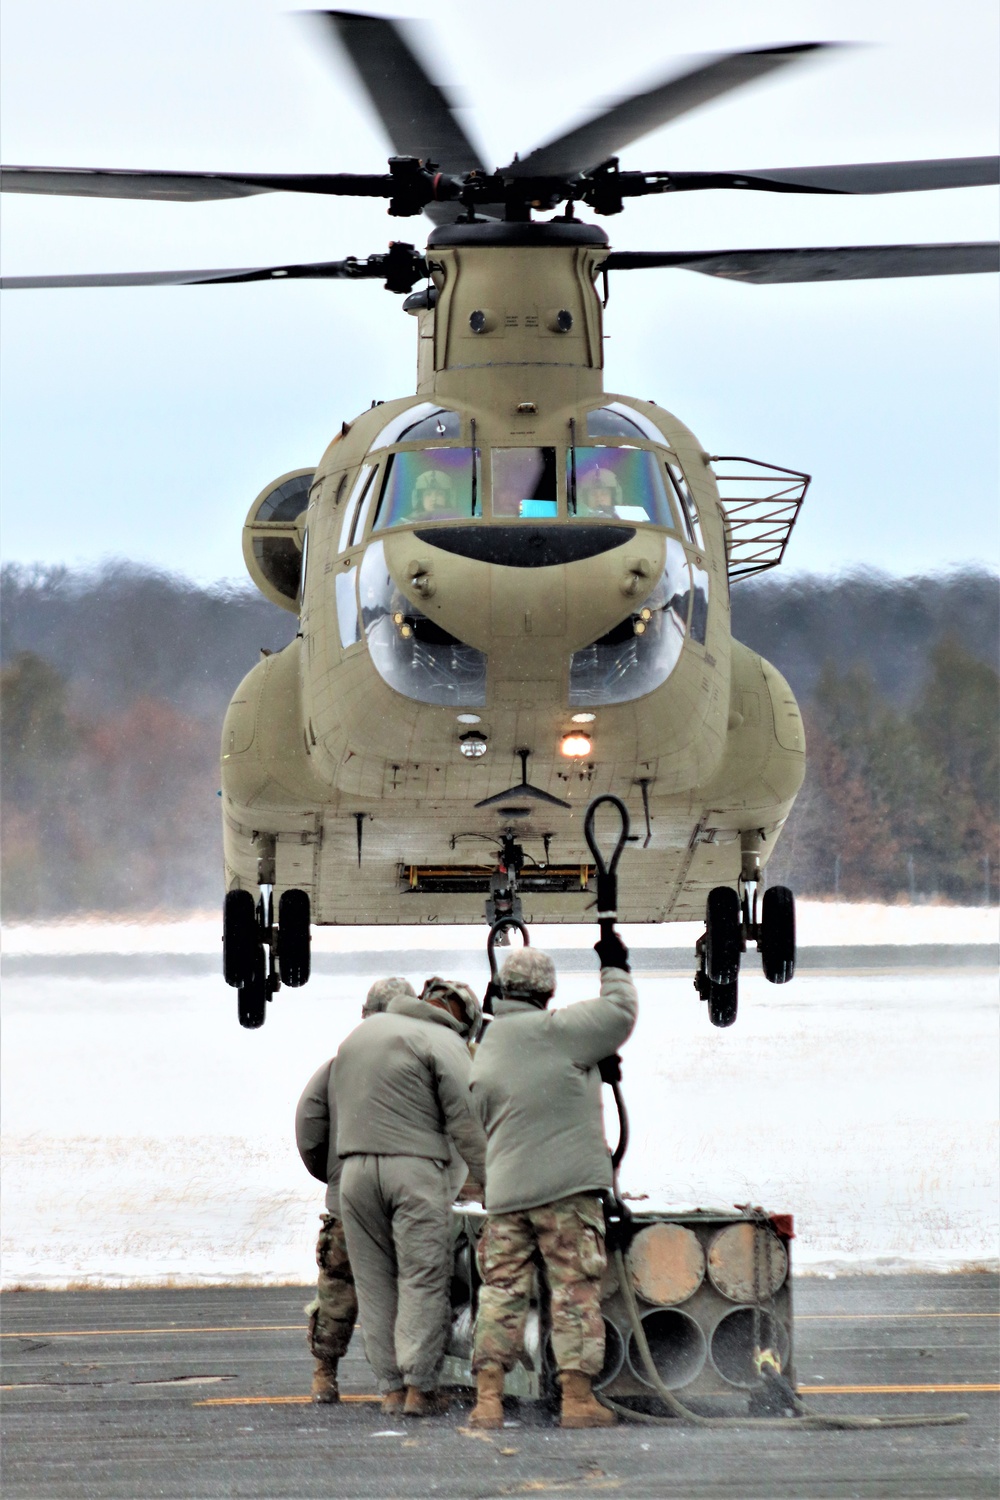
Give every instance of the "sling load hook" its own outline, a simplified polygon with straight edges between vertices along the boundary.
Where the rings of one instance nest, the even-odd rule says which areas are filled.
[[[487,939],[487,953],[490,969],[490,979],[483,1002],[483,1010],[485,1015],[493,1016],[493,999],[501,994],[498,977],[498,966],[495,953],[496,941],[502,932],[514,928],[520,932],[524,947],[531,946],[527,928],[523,921],[511,916],[503,916],[492,924]]]

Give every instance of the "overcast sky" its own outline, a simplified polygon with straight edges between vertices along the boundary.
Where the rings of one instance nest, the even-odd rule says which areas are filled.
[[[4,293],[2,306],[3,552],[8,560],[79,565],[121,555],[207,580],[243,577],[239,532],[250,500],[273,476],[315,463],[343,418],[413,388],[415,325],[379,285],[281,283],[249,286]],[[658,400],[691,426],[709,451],[742,454],[813,472],[815,478],[786,566],[827,573],[862,564],[901,574],[1000,559],[997,497],[998,277],[973,276],[784,287],[744,287],[675,270],[613,276],[607,320],[607,388]],[[392,14],[431,17],[427,46],[437,76],[458,86],[492,166],[532,147],[607,98],[661,75],[690,54],[802,40],[851,40],[871,44],[803,65],[696,112],[625,150],[623,167],[647,169],[750,168],[983,154],[997,151],[997,8],[993,0],[775,0],[623,1],[501,0],[396,0]],[[8,164],[269,171],[383,171],[388,146],[342,64],[275,0],[3,0],[1,153]],[[390,221],[382,204],[272,195],[215,204],[153,204],[4,195],[1,244],[4,274],[241,266],[372,254],[396,236],[421,241],[426,220]],[[997,238],[997,191],[983,188],[863,199],[712,192],[649,199],[602,223],[618,248],[683,249]]]

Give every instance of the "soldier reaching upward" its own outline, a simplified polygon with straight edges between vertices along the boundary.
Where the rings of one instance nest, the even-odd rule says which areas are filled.
[[[499,976],[503,996],[472,1065],[472,1099],[486,1131],[486,1226],[476,1251],[483,1282],[478,1305],[474,1358],[478,1397],[469,1425],[484,1428],[502,1428],[504,1376],[521,1352],[536,1260],[541,1260],[551,1299],[551,1339],[562,1391],[561,1426],[575,1428],[614,1425],[615,1417],[595,1400],[590,1386],[604,1359],[604,1327],[600,1309],[600,1284],[606,1261],[601,1193],[612,1187],[610,1155],[604,1136],[599,1061],[620,1047],[634,1028],[638,997],[628,972],[627,949],[613,932],[595,945],[602,964],[600,998],[551,1012],[545,1009],[555,990],[555,968],[549,956],[527,947],[508,956]]]
[[[321,1217],[321,1229],[315,1250],[319,1271],[316,1299],[305,1309],[309,1317],[308,1339],[316,1364],[312,1385],[313,1401],[324,1404],[339,1402],[337,1367],[350,1342],[358,1311],[354,1279],[349,1261],[339,1202],[340,1160],[337,1154],[337,1125],[332,1058],[313,1074],[298,1103],[295,1120],[296,1142],[302,1161],[312,1175],[327,1184],[326,1211]],[[377,981],[371,987],[362,1008],[362,1019],[382,1012],[396,995],[416,996],[412,986],[404,978],[392,977]]]
[[[442,1410],[436,1391],[449,1323],[454,1177],[449,1141],[454,1144],[476,1182],[483,1182],[485,1138],[471,1110],[468,1088],[471,1057],[463,1039],[477,1027],[481,1012],[477,999],[466,985],[437,979],[425,986],[423,999],[400,995],[390,1001],[386,1013],[362,1024],[344,1040],[336,1059],[337,1147],[342,1164],[340,1197],[348,1250],[355,1274],[366,1354],[379,1383],[384,1411],[420,1418]]]

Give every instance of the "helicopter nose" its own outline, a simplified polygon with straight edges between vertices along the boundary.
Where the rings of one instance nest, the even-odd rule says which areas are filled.
[[[544,540],[537,545],[519,528],[451,528],[414,547],[420,533],[385,540],[386,560],[399,586],[430,618],[456,638],[496,658],[513,650],[517,656],[532,656],[540,669],[543,657],[553,656],[551,668],[619,623],[652,591],[664,568],[664,537],[652,532],[638,537],[634,528],[598,527],[558,528],[569,535],[550,537],[557,528],[537,528]],[[495,537],[499,531],[517,531],[520,539],[516,563],[501,561],[512,541]],[[481,540],[471,541],[460,535],[456,546],[455,531],[476,532]],[[474,549],[486,556],[470,555]]]

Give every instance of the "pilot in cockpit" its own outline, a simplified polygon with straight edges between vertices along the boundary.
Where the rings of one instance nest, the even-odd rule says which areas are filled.
[[[456,507],[453,482],[449,475],[439,470],[427,470],[418,477],[415,483],[411,498],[411,513],[415,518],[432,517],[448,519],[457,517],[460,513]]]
[[[613,472],[608,469],[602,468],[581,476],[577,488],[577,515],[587,516],[616,517],[616,507],[622,503],[622,490]]]

